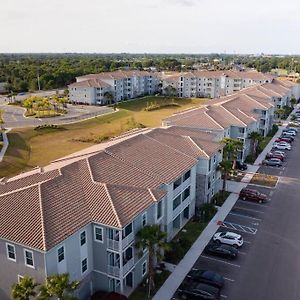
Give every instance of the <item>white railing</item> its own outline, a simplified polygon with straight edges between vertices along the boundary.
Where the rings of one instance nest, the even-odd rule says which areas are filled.
[[[108,265],[107,273],[110,275],[117,277],[120,277],[120,268],[116,266],[112,266]]]
[[[108,239],[107,240],[107,244],[108,248],[116,251],[119,251],[119,244],[120,242],[116,240]]]
[[[123,267],[123,274],[121,275],[125,276],[130,270],[134,265],[134,258],[133,258],[128,261],[127,262]]]
[[[123,249],[133,241],[134,237],[134,233],[132,231],[129,235],[122,239],[122,249]]]

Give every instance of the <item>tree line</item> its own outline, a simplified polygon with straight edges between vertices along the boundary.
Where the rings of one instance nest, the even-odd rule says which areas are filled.
[[[127,68],[140,70],[155,67],[157,71],[165,70],[176,71],[184,71],[192,69],[194,64],[200,64],[208,68],[212,67],[222,69],[230,68],[235,64],[240,64],[246,67],[255,68],[259,71],[264,72],[269,72],[274,68],[281,68],[290,71],[300,72],[300,58],[295,56],[287,56],[283,57],[277,56],[272,56],[268,57],[262,56],[255,57],[249,56],[217,54],[204,55],[188,54],[127,54],[122,54],[0,54],[0,82],[7,82],[6,91],[16,93],[20,92],[33,91],[40,89],[45,90],[62,88],[75,81],[75,77],[91,73],[114,71],[118,69]]]

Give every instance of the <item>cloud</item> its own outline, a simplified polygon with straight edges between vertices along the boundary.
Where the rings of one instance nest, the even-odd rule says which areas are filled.
[[[197,1],[198,0],[166,0],[170,3],[178,4],[184,6],[192,6],[196,5]]]

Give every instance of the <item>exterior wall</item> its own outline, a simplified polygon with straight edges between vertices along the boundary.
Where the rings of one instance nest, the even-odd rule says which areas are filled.
[[[95,95],[95,90],[94,88],[86,87],[72,87],[70,88],[69,89],[69,100],[72,102],[85,104],[94,105],[96,104]]]
[[[16,261],[9,260],[7,257],[6,241],[0,239],[0,300],[7,300],[11,299],[11,285],[18,282],[18,275],[23,276],[27,275],[35,278],[37,282],[44,282],[45,278],[45,272],[44,253],[36,251],[26,247],[8,241],[7,243],[15,246]],[[25,249],[33,252],[34,268],[25,265],[24,251]]]

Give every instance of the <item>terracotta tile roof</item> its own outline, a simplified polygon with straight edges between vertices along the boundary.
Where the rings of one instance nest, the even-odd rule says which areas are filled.
[[[124,79],[136,76],[146,76],[155,75],[151,73],[146,71],[132,70],[116,70],[118,71],[110,72],[104,72],[96,74],[89,74],[82,76],[76,78],[81,80],[84,79],[109,79]]]
[[[92,78],[90,79],[89,79],[73,83],[68,86],[69,87],[91,87],[95,88],[102,87],[108,87],[112,86],[108,84],[101,80],[97,78]]]
[[[16,190],[24,188],[49,180],[58,176],[59,176],[59,170],[55,170],[47,172],[43,172],[39,170],[38,169],[39,172],[34,174],[28,175],[24,177],[18,178],[14,178],[7,180],[9,181],[4,181],[0,182],[0,195],[3,194]]]
[[[151,176],[158,178],[165,183],[170,183],[176,179],[181,174],[190,169],[198,162],[194,159],[153,139],[146,135],[141,134],[130,139],[110,147],[105,150],[105,152],[123,161],[132,166],[144,171]]]
[[[93,179],[97,182],[103,182],[111,184],[115,184],[127,186],[131,186],[147,188],[156,188],[163,183],[159,178],[149,175],[145,173],[141,170],[130,165],[123,161],[111,156],[104,152],[102,152],[88,158],[89,163]]]
[[[220,123],[207,114],[207,109],[205,108],[198,108],[196,109],[177,114],[163,120],[166,124],[176,126],[182,126],[194,128],[201,128],[209,130],[222,130],[224,129]]]
[[[121,185],[124,181],[120,180],[120,184],[109,184],[93,181],[87,159],[83,159],[61,168],[61,174],[47,181],[42,182],[30,187],[0,195],[0,238],[8,240],[41,250],[47,251],[87,224],[93,222],[119,228],[123,227],[146,208],[162,198],[166,194],[162,190],[140,187]],[[128,173],[122,174],[125,178]],[[136,172],[139,176],[142,172]],[[155,187],[155,181],[151,185]]]
[[[274,83],[267,83],[263,85],[263,87],[271,90],[281,95],[282,96],[288,95],[286,94],[288,93],[290,89],[279,84],[277,84],[273,82]]]
[[[207,154],[205,152],[194,140],[195,139],[187,136],[184,136],[168,134],[165,130],[156,129],[146,135],[168,146],[178,150],[179,151],[191,157],[196,159],[203,158],[207,158]]]

